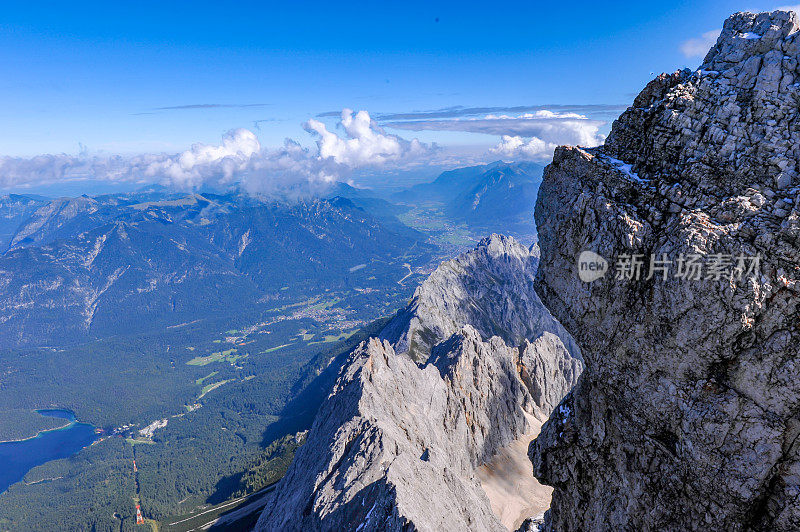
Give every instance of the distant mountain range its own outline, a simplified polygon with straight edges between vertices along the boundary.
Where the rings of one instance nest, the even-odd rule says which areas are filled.
[[[544,167],[534,163],[505,163],[500,161],[489,164],[463,168],[445,172],[432,182],[413,186],[407,190],[396,194],[391,198],[404,204],[419,203],[442,203],[445,213],[451,219],[463,222],[474,228],[482,228],[488,231],[507,231],[509,225],[526,224],[532,227],[534,206]]]
[[[388,197],[343,183],[335,183],[319,199],[292,203],[258,199],[244,194],[178,193],[155,185],[134,193],[50,199],[41,196],[12,194],[0,199],[0,347],[59,344],[116,333],[121,327],[126,333],[181,320],[193,320],[211,313],[234,313],[239,309],[276,296],[283,289],[293,293],[343,287],[356,275],[351,268],[402,256],[410,248],[417,255],[433,252],[428,236],[400,221],[400,217],[420,204],[437,204],[435,216],[470,227],[477,234],[523,226],[523,233],[533,233],[533,209],[543,167],[533,163],[494,163],[443,172],[437,179]]]
[[[0,258],[0,346],[47,345],[90,336],[113,334],[121,329],[129,332],[219,312],[230,313],[289,288],[292,292],[329,289],[347,285],[357,265],[386,261],[413,248],[417,254],[431,251],[422,235],[383,214],[383,222],[348,199],[337,196],[316,201],[285,204],[265,202],[241,195],[178,195],[157,192],[47,200],[10,195],[0,199],[3,241],[9,247]]]
[[[421,234],[399,221],[397,217],[409,211],[412,207],[391,202],[369,189],[357,188],[345,183],[337,182],[322,197],[330,199],[338,197],[348,199],[377,219],[386,226],[399,233],[414,238],[419,238]]]
[[[0,249],[5,250],[21,224],[38,208],[45,204],[48,200],[45,198],[14,194],[0,197]]]
[[[519,200],[537,188],[537,166],[497,163],[444,173],[433,182],[398,195],[335,182],[315,199],[292,201],[258,198],[239,193],[179,192],[155,185],[130,193],[54,198],[31,195],[0,196],[0,375],[0,413],[10,415],[23,409],[61,407],[114,435],[76,454],[76,461],[52,461],[29,473],[30,483],[16,483],[0,497],[0,514],[21,529],[112,528],[132,522],[130,454],[134,450],[141,471],[139,499],[146,517],[161,520],[230,498],[238,490],[258,489],[283,474],[291,453],[276,461],[272,453],[309,426],[336,379],[343,362],[362,339],[405,329],[418,354],[423,340],[435,345],[469,324],[481,335],[505,334],[514,344],[538,331],[506,319],[505,305],[524,306],[526,299],[506,298],[496,290],[498,279],[517,280],[518,295],[530,292],[533,263],[528,248],[493,238],[469,259],[447,262],[385,331],[386,320],[408,301],[415,284],[439,262],[475,245],[492,224],[503,229],[517,222],[530,235],[533,220]],[[123,437],[142,438],[141,428],[168,420],[149,440],[153,445],[131,447]],[[492,316],[472,312],[487,301],[492,302]],[[522,269],[508,265],[526,256]]]

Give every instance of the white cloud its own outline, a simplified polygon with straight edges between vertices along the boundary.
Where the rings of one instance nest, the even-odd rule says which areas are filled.
[[[7,187],[44,183],[49,183],[63,179],[73,179],[89,177],[92,173],[93,160],[83,155],[73,156],[62,154],[47,154],[29,158],[15,157],[0,157],[0,186]]]
[[[489,153],[507,159],[520,160],[520,159],[540,161],[541,162],[548,161],[552,156],[557,144],[545,142],[541,139],[535,137],[528,139],[516,136],[503,135],[499,144],[493,148],[489,150]]]
[[[525,113],[515,116],[488,114],[478,118],[468,118],[402,121],[387,123],[385,127],[418,131],[426,130],[433,131],[460,131],[501,136],[505,135],[513,137],[537,138],[549,144],[565,144],[587,146],[594,146],[602,142],[603,137],[599,133],[600,128],[606,124],[604,121],[590,119],[586,116],[571,112],[561,113],[545,110],[539,110],[533,113]]]
[[[251,131],[244,129],[236,129],[225,134],[220,145],[195,144],[188,150],[173,156],[145,156],[134,158],[128,171],[132,177],[139,173],[146,177],[165,180],[178,188],[185,189],[197,188],[210,180],[220,184],[233,182],[241,174],[248,171],[254,160],[261,152],[261,147],[257,138]]]
[[[362,110],[354,114],[351,109],[344,109],[341,114],[341,124],[348,138],[343,138],[332,132],[320,121],[313,119],[303,124],[307,131],[318,136],[319,156],[325,159],[329,158],[340,164],[352,167],[379,165],[422,154],[427,150],[417,139],[409,141],[394,135],[388,135],[372,121],[368,113]]]
[[[500,136],[500,143],[489,150],[487,155],[509,159],[525,159],[546,162],[551,158],[554,150],[557,146],[566,144],[593,147],[602,143],[605,138],[599,131],[607,122],[591,119],[584,115],[574,112],[558,112],[545,109],[539,109],[534,112],[526,112],[518,115],[496,114],[486,114],[475,118],[421,119],[391,122],[384,125],[388,127],[418,131],[459,131]]]
[[[547,110],[561,111],[563,113],[580,113],[580,115],[593,114],[610,114],[615,117],[627,108],[627,105],[607,104],[560,104],[556,105],[537,105],[494,107],[467,107],[459,106],[429,110],[407,112],[379,114],[375,117],[379,123],[426,119],[446,119],[471,117],[472,118],[490,115],[529,113],[534,111]],[[326,112],[317,116],[339,116],[340,112]]]
[[[721,29],[716,29],[704,33],[699,37],[686,40],[680,46],[680,50],[686,58],[704,57],[715,43],[721,33]]]
[[[174,154],[148,153],[131,156],[107,155],[90,155],[85,150],[78,155],[59,154],[38,156],[30,158],[0,157],[0,188],[32,186],[67,180],[96,179],[120,182],[158,182],[188,191],[205,185],[222,186],[238,183],[251,192],[274,193],[281,189],[299,189],[310,190],[345,176],[355,169],[391,163],[396,166],[416,162],[432,154],[434,149],[415,140],[409,141],[394,135],[387,135],[373,123],[366,111],[354,113],[346,108],[342,113],[340,125],[348,137],[343,138],[328,130],[323,123],[312,119],[303,126],[318,139],[316,151],[303,148],[297,141],[287,139],[283,147],[271,150],[263,148],[255,134],[246,129],[236,129],[224,134],[219,145],[197,143],[186,151]]]
[[[189,150],[176,154],[143,154],[131,156],[106,155],[90,155],[85,150],[77,156],[65,154],[43,155],[30,158],[10,157],[0,157],[0,186],[6,187],[45,184],[64,180],[87,179],[99,179],[113,181],[158,181],[185,189],[195,188],[206,182],[224,183],[233,180],[237,173],[247,169],[254,157],[261,153],[261,147],[256,137],[249,130],[239,129],[224,134],[221,145],[194,144]]]
[[[607,123],[589,118],[571,109],[537,109],[519,114],[505,114],[506,110],[498,109],[477,116],[396,121],[386,125],[399,129],[441,131],[459,131],[486,134],[500,139],[499,144],[490,150],[455,146],[446,151],[433,144],[426,144],[386,132],[366,112],[344,109],[335,127],[312,118],[302,125],[316,141],[316,147],[307,148],[289,138],[281,148],[264,148],[251,130],[239,129],[230,131],[216,144],[199,143],[180,153],[144,153],[132,156],[92,154],[83,149],[79,155],[57,154],[29,158],[0,157],[0,188],[19,188],[65,181],[86,179],[142,183],[157,182],[185,190],[208,186],[225,188],[235,184],[250,192],[271,195],[312,196],[333,181],[342,181],[377,168],[390,173],[425,164],[452,166],[481,162],[491,158],[549,160],[556,146],[566,144],[592,147],[605,140],[599,129]]]
[[[503,116],[491,117],[491,119],[509,120],[515,122],[536,121],[534,126],[508,128],[514,131],[532,132],[535,134],[502,134],[500,143],[489,150],[489,154],[507,159],[521,160],[525,159],[541,162],[546,162],[550,160],[556,147],[565,144],[592,147],[599,145],[605,140],[605,136],[599,133],[599,128],[604,122],[590,120],[585,116],[575,113],[558,113],[547,110],[540,110],[534,113],[528,113],[515,117]]]
[[[800,4],[796,4],[798,5],[793,5],[783,6],[775,8],[777,10],[792,11],[796,12],[800,15]]]

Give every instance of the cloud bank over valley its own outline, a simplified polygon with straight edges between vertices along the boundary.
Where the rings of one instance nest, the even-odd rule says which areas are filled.
[[[288,190],[303,194],[313,194],[334,181],[348,181],[355,172],[365,170],[395,172],[425,166],[442,166],[478,163],[497,159],[548,162],[556,146],[566,144],[591,147],[603,143],[602,128],[608,123],[577,112],[583,110],[597,113],[614,112],[618,106],[553,106],[556,110],[529,106],[509,108],[453,108],[442,110],[381,114],[375,119],[365,110],[342,109],[334,122],[330,118],[332,113],[324,113],[301,124],[309,136],[301,140],[287,138],[280,147],[263,147],[254,131],[243,128],[233,129],[223,134],[219,144],[197,143],[185,151],[174,153],[143,153],[132,155],[93,153],[83,146],[79,154],[45,154],[32,157],[0,156],[0,189],[22,190],[55,183],[94,180],[123,184],[156,183],[181,190],[196,190],[202,187],[224,188],[238,186],[250,193],[269,195]],[[422,141],[409,135],[393,134],[389,130],[415,132],[458,132],[477,135],[484,144],[465,156],[464,150]]]

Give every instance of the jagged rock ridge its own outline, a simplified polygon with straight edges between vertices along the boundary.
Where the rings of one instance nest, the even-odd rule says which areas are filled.
[[[471,324],[452,321],[431,341],[420,364],[395,349],[388,340],[373,339],[361,344],[348,358],[333,389],[317,415],[307,440],[261,515],[258,530],[339,530],[357,527],[361,530],[504,530],[522,520],[514,516],[507,523],[494,513],[498,502],[488,497],[485,484],[492,475],[480,469],[526,435],[529,442],[550,410],[573,385],[581,370],[581,361],[573,357],[553,333],[521,339],[521,350],[496,335],[486,336]],[[501,285],[514,281],[530,252],[513,240],[494,235],[475,250],[442,265],[426,284],[442,285],[444,270],[452,272],[454,265],[472,263],[479,256],[485,266],[494,261],[493,271],[500,272],[491,282]],[[448,294],[443,292],[438,306],[424,307],[424,313],[401,313],[382,336],[408,337],[398,323],[428,323],[432,316],[454,315],[442,309],[455,309],[460,299],[448,300]],[[502,314],[481,314],[487,321],[511,331]],[[531,283],[516,287],[529,293],[523,299],[528,302],[532,289]],[[548,492],[536,483],[540,498],[547,499]]]
[[[721,36],[698,71],[661,75],[649,84],[615,123],[606,145],[597,149],[559,148],[545,174],[535,212],[543,256],[537,275],[537,290],[555,317],[575,336],[586,362],[586,372],[546,424],[530,450],[536,477],[555,488],[546,526],[550,530],[800,530],[800,368],[798,364],[800,268],[800,120],[798,114],[800,87],[798,17],[789,11],[760,14],[737,13],[726,21]],[[743,275],[734,268],[719,278],[704,272],[699,281],[677,278],[673,269],[666,278],[618,279],[614,273],[590,284],[578,280],[575,259],[587,249],[613,261],[630,254],[676,260],[683,254],[760,257],[760,271]]]
[[[473,472],[480,457],[492,447],[508,443],[501,438],[481,441],[482,431],[472,431],[470,416],[485,416],[486,404],[478,404],[476,409],[463,410],[458,386],[471,383],[448,371],[447,356],[440,369],[431,364],[420,370],[408,357],[396,355],[389,344],[373,339],[356,351],[329,399],[323,404],[304,446],[261,517],[259,527],[265,530],[336,530],[363,524],[366,530],[396,530],[411,526],[424,530],[439,530],[450,524],[460,529],[503,530]],[[453,340],[468,343],[472,352],[464,359],[456,358],[453,369],[471,369],[472,362],[484,363],[474,370],[478,379],[486,378],[486,372],[501,372],[497,392],[506,395],[500,381],[513,383],[513,375],[502,371],[514,368],[511,350],[497,341],[491,346],[482,345],[475,330],[466,330],[465,335]],[[527,428],[523,408],[529,404],[510,404],[508,410],[495,414],[509,416],[504,421],[519,424],[519,433]],[[486,347],[506,350],[502,357],[503,365],[485,364],[489,357],[481,359]],[[497,395],[485,398],[497,404],[508,404]],[[452,379],[442,378],[441,369]],[[526,397],[520,385],[519,397]]]
[[[390,341],[397,352],[409,354],[414,360],[425,362],[433,346],[454,334],[466,323],[475,327],[483,337],[500,336],[508,345],[519,346],[527,339],[532,341],[546,331],[558,336],[574,358],[580,359],[580,352],[572,338],[550,314],[532,288],[538,263],[538,246],[529,249],[510,237],[493,234],[480,242],[474,251],[445,262],[418,287],[410,303],[384,330],[381,337]]]

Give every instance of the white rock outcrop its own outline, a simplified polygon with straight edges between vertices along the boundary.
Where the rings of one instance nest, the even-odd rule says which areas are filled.
[[[550,490],[537,483],[528,464],[518,482],[499,478],[503,471],[518,470],[525,459],[527,444],[537,433],[542,421],[574,383],[580,372],[581,360],[573,357],[555,334],[545,333],[529,338],[510,309],[522,303],[557,326],[533,292],[530,251],[509,238],[494,236],[482,242],[477,249],[443,264],[416,293],[414,302],[388,326],[381,339],[366,340],[350,355],[287,474],[279,484],[257,523],[258,530],[506,530],[547,509]],[[416,348],[416,360],[394,348],[387,337],[403,348],[416,336],[403,327],[429,330]],[[484,294],[495,313],[475,310],[473,294]],[[510,345],[497,331],[517,331],[521,347]],[[470,279],[467,270],[477,264],[487,274]],[[503,300],[503,286],[518,291]],[[467,320],[481,324],[482,331]]]
[[[528,428],[524,412],[532,409],[530,397],[515,378],[514,351],[498,340],[484,344],[473,329],[466,328],[463,334],[452,339],[461,345],[422,370],[407,357],[396,355],[389,344],[371,339],[353,353],[352,358],[318,415],[305,443],[259,520],[259,530],[348,530],[361,526],[363,530],[446,530],[503,530],[473,470],[486,456]],[[486,388],[475,391],[475,383]]]
[[[382,332],[381,337],[390,341],[398,353],[406,353],[418,362],[425,362],[433,346],[454,334],[465,324],[470,324],[485,338],[498,335],[510,346],[520,346],[527,340],[533,340],[545,332],[553,333],[560,338],[574,358],[580,359],[580,352],[571,337],[543,305],[533,288],[538,259],[538,247],[527,248],[511,237],[494,234],[480,242],[475,249],[443,263],[418,287],[410,303]]]

